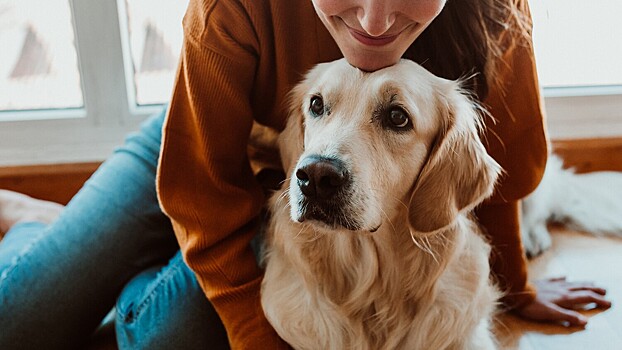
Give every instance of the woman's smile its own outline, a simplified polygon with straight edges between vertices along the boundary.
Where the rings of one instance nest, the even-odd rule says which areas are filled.
[[[350,64],[366,71],[374,71],[397,63],[409,47],[442,10],[446,0],[376,0],[372,1],[352,0],[313,0],[313,4],[317,14],[339,47],[344,56]]]
[[[365,45],[372,46],[383,46],[389,44],[393,42],[398,38],[402,31],[398,32],[397,34],[383,35],[375,37],[376,36],[371,36],[365,33],[352,28],[348,27],[348,29],[352,37],[361,43]]]

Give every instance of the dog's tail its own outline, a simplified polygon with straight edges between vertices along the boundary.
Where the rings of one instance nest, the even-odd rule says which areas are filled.
[[[547,221],[561,223],[574,230],[582,231],[597,235],[605,235],[622,237],[622,172],[603,171],[581,174],[576,174],[573,169],[564,169],[562,160],[558,157],[553,155],[549,159],[543,180],[530,200],[542,200],[546,202],[548,209]],[[536,208],[545,209],[534,203]]]

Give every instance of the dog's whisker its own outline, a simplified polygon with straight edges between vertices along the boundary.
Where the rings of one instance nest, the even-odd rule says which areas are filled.
[[[406,203],[404,203],[402,199],[394,197],[394,198],[397,202],[399,204],[402,206],[403,206],[403,208],[407,210],[409,209],[409,205]]]
[[[297,239],[305,230],[304,224],[300,229],[296,235],[294,235],[294,238]]]
[[[311,225],[305,222],[301,222],[303,223],[300,223],[300,228],[299,232],[295,235],[294,236],[295,239],[301,238],[301,234],[311,232],[313,232],[313,235],[308,237],[303,237],[302,242],[307,243],[311,243],[316,241],[321,238],[324,234],[325,233],[319,230],[313,225]]]
[[[433,259],[437,264],[440,264],[436,254],[435,253],[435,249],[433,248],[429,238],[431,236],[423,236],[421,238],[424,243],[424,245],[429,253]]]
[[[409,205],[403,201],[404,200],[395,196],[393,196],[389,198],[394,201],[404,209],[407,210],[409,209]]]
[[[389,223],[394,233],[398,231],[397,230],[393,222],[386,212],[382,207],[378,206],[378,210],[382,213],[380,214],[385,217],[387,222]]]
[[[282,201],[284,200],[288,200],[289,196],[289,188],[285,189],[284,189],[281,194],[280,193],[276,200],[276,204],[280,206]]]
[[[429,254],[436,263],[440,265],[440,261],[438,259],[436,254],[435,254],[431,244],[428,236],[415,237],[414,233],[410,229],[409,231],[410,235],[413,242],[416,246],[417,247],[425,253]],[[417,238],[421,239],[421,243],[418,239]]]
[[[307,229],[306,225],[304,224],[303,223],[300,227],[300,230],[298,230],[298,233],[294,235],[294,239],[298,239],[302,233],[306,231]]]
[[[285,178],[279,182],[279,186],[281,186],[291,179],[291,177],[287,177]]]
[[[316,241],[321,238],[324,234],[325,233],[321,231],[316,228],[316,227],[306,224],[307,227],[311,227],[312,230],[314,234],[315,235],[305,242],[310,243],[311,243]]]

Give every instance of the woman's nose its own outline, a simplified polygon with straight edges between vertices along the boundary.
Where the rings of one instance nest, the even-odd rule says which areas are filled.
[[[368,35],[376,37],[381,36],[386,33],[393,24],[395,20],[395,16],[394,5],[392,5],[393,1],[387,0],[368,0],[358,9],[357,16],[360,24]]]

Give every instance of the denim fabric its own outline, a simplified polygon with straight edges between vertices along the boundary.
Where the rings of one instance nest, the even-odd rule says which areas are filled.
[[[226,335],[217,315],[203,294],[192,272],[183,261],[169,220],[159,208],[155,190],[155,179],[164,115],[163,111],[144,122],[139,132],[129,135],[124,144],[94,174],[53,224],[25,223],[15,225],[0,243],[0,349],[68,349],[83,345],[113,306],[117,305],[116,332],[120,349],[193,349],[208,344],[218,348],[226,347]]]
[[[166,265],[145,270],[134,278],[126,285],[117,302],[115,324],[117,339],[120,348],[125,349],[228,349],[225,330],[213,307],[205,297],[193,273],[184,262],[179,251]]]

